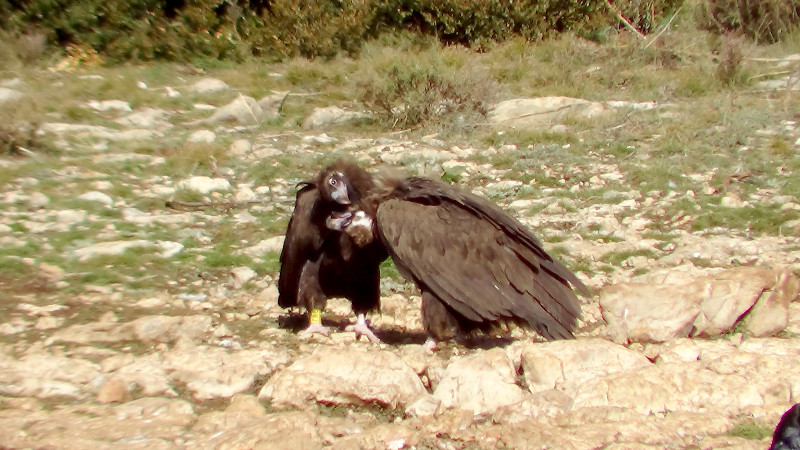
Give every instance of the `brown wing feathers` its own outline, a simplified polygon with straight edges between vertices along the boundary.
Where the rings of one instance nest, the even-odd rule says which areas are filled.
[[[569,284],[585,290],[584,285],[567,269],[548,255],[539,242],[523,225],[486,200],[437,182],[421,178],[411,178],[399,184],[391,195],[397,199],[385,202],[378,208],[378,224],[396,263],[404,266],[422,290],[427,289],[451,308],[469,320],[479,322],[523,320],[547,338],[569,338],[580,313],[578,302]]]

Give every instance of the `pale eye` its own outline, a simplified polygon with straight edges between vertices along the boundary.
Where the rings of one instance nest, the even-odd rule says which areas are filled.
[[[336,186],[337,182],[337,180],[333,178],[329,179],[329,184],[332,186]]]

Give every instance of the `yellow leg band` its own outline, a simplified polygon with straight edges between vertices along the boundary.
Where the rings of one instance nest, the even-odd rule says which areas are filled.
[[[312,309],[310,312],[310,323],[313,324],[321,324],[321,315],[322,311],[319,309]]]

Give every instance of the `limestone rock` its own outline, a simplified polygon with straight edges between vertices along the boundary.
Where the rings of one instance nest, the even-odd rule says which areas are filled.
[[[26,96],[23,93],[9,88],[4,87],[0,87],[0,105],[20,100]]]
[[[190,86],[190,90],[199,94],[205,94],[217,92],[225,90],[230,89],[229,85],[223,81],[218,79],[212,78],[206,78],[197,81],[192,85]]]
[[[311,129],[324,128],[328,126],[340,124],[354,120],[369,118],[369,115],[361,112],[347,111],[336,106],[329,106],[327,107],[315,108],[311,115],[305,119],[302,125],[303,129]]]
[[[289,94],[289,91],[281,91],[262,97],[258,102],[264,113],[263,120],[269,120],[279,117],[283,104]]]
[[[232,282],[234,289],[239,289],[249,281],[256,277],[257,273],[249,267],[244,266],[231,269],[231,274]]]
[[[788,304],[798,296],[798,279],[789,272],[752,267],[740,267],[688,280],[683,280],[665,284],[639,283],[622,283],[610,286],[601,292],[599,300],[603,316],[608,325],[608,331],[614,342],[662,342],[679,337],[714,336],[727,332],[742,319],[749,332],[758,336],[773,334],[782,330],[788,322]]]
[[[575,98],[552,96],[554,97],[530,98],[521,98],[504,101],[497,104],[489,113],[489,119],[491,123],[500,125],[531,128],[539,128],[563,121],[569,117],[591,118],[601,114],[606,110],[602,102],[596,102]]]
[[[187,142],[192,143],[213,143],[216,139],[216,134],[209,130],[198,130],[191,133],[187,138]]]
[[[102,380],[99,365],[82,359],[57,356],[46,353],[34,353],[15,359],[0,352],[0,394],[12,396],[27,396],[41,398],[62,397],[81,398],[98,388],[97,384]]]
[[[181,338],[192,340],[197,340],[211,331],[211,318],[203,315],[183,316],[168,316],[157,315],[153,316],[144,316],[122,324],[108,320],[101,320],[97,322],[86,324],[76,324],[56,332],[45,341],[45,345],[50,345],[61,342],[68,342],[80,344],[88,344],[104,342],[117,342],[131,340],[137,340],[147,343],[160,342],[167,343],[174,342]]]
[[[160,135],[157,130],[139,128],[119,131],[106,127],[94,125],[59,123],[44,123],[38,128],[42,132],[55,134],[61,136],[68,134],[76,137],[83,138],[88,137],[93,138],[106,139],[112,141],[150,140]]]
[[[286,365],[289,361],[288,354],[282,351],[273,351],[257,349],[229,350],[217,347],[195,346],[186,341],[181,341],[181,345],[164,355],[164,366],[171,380],[186,386],[198,400],[205,400],[220,397],[227,398],[251,388],[257,378],[271,374],[277,367]]]
[[[229,103],[217,109],[210,118],[206,119],[204,122],[214,124],[228,122],[234,122],[242,124],[252,124],[261,122],[263,118],[264,114],[263,110],[256,100],[251,97],[241,95]]]
[[[227,179],[221,178],[212,178],[205,176],[194,176],[179,183],[179,187],[203,194],[208,194],[213,191],[228,191],[231,187],[230,183]]]
[[[167,111],[156,108],[143,108],[126,116],[116,119],[116,122],[124,126],[145,129],[165,129],[173,127],[166,119],[169,115]]]
[[[100,101],[94,100],[90,100],[85,104],[89,107],[97,111],[105,112],[110,110],[126,112],[133,112],[129,102],[124,101],[120,100],[106,100]]]
[[[132,241],[112,241],[99,243],[76,249],[71,252],[71,256],[81,261],[83,261],[101,255],[120,255],[129,249],[146,247],[151,247],[160,251],[160,256],[164,258],[170,258],[181,251],[184,246],[180,243],[168,241],[158,241],[134,240]]]
[[[283,92],[267,96],[258,101],[251,97],[241,95],[229,103],[219,108],[213,113],[211,117],[205,120],[206,123],[213,123],[234,122],[245,125],[250,124],[256,124],[268,119],[273,119],[279,115],[281,105],[289,92]]]
[[[78,198],[82,200],[100,203],[106,206],[112,206],[114,202],[112,198],[106,194],[98,191],[91,191],[80,195]]]
[[[292,406],[300,408],[306,408],[316,403],[355,405],[361,406],[378,403],[392,409],[408,405],[427,392],[414,371],[393,353],[385,351],[369,351],[344,349],[332,351],[322,348],[296,362],[275,374],[267,383],[258,395],[260,399],[271,401],[273,406],[279,407]]]
[[[127,384],[118,379],[110,379],[103,384],[98,391],[97,396],[98,403],[113,403],[111,402],[123,403],[131,400],[131,396]]]
[[[470,410],[477,414],[494,412],[499,407],[519,402],[524,398],[524,392],[516,383],[516,370],[507,354],[501,349],[495,349],[452,360],[446,369],[442,379],[433,394],[434,398],[440,400],[445,408],[458,408]]]
[[[642,354],[600,338],[572,340],[530,344],[522,348],[522,368],[529,390],[534,393],[551,389],[579,385],[593,378],[609,374],[647,367],[651,365],[650,361]]]

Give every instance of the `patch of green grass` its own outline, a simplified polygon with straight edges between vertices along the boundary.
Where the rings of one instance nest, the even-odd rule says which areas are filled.
[[[654,251],[647,249],[638,249],[640,250],[635,250],[616,252],[610,252],[601,256],[599,260],[616,267],[622,266],[622,263],[632,257],[643,256],[652,259],[656,257],[656,253]]]
[[[698,231],[715,227],[723,227],[734,230],[746,230],[753,233],[759,234],[763,233],[777,235],[781,233],[781,227],[785,222],[800,218],[800,213],[793,210],[783,210],[777,205],[766,205],[758,203],[747,207],[733,208],[719,206],[709,210],[704,210],[703,214],[699,215],[693,223],[693,230]]]
[[[389,278],[393,280],[404,280],[404,277],[400,273],[391,258],[388,258],[380,264],[380,270],[381,278]]]
[[[726,433],[731,436],[738,437],[750,440],[763,440],[773,435],[774,426],[756,421],[751,419],[747,419],[738,423]]]

